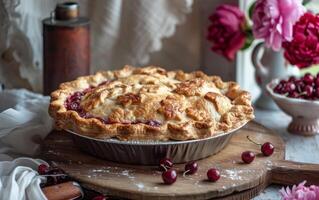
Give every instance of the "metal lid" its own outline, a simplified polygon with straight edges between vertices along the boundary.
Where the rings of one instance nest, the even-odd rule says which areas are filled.
[[[70,20],[78,18],[79,14],[79,4],[75,2],[67,2],[58,4],[57,5],[55,9],[55,19],[58,20]]]
[[[43,20],[43,24],[51,26],[58,26],[73,27],[90,24],[89,23],[89,19],[84,17],[79,17],[79,4],[76,2],[66,2],[62,3],[58,3],[54,11],[52,12],[50,17]]]

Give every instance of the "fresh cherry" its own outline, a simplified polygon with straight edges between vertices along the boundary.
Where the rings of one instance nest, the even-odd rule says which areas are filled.
[[[44,164],[40,164],[38,167],[38,173],[41,175],[47,174],[49,170],[49,167],[48,166]]]
[[[319,92],[317,92],[317,89],[319,89],[319,72],[316,77],[312,76],[310,73],[306,73],[302,78],[291,77],[287,80],[282,80],[273,88],[274,92],[280,94],[293,98],[299,98],[311,100],[318,100],[319,98]]]
[[[198,164],[196,162],[192,161],[190,162],[188,162],[185,166],[185,170],[184,174],[193,174],[197,172],[198,168]]]
[[[45,186],[48,186],[55,185],[59,183],[57,177],[58,176],[47,176],[47,180]]]
[[[280,84],[284,85],[288,82],[286,80],[282,80],[281,79]]]
[[[304,89],[304,90],[306,97],[311,97],[313,92],[313,87],[310,85],[306,85]]]
[[[281,84],[280,84],[276,85],[276,87],[274,88],[274,92],[281,94],[285,93],[281,90],[283,90],[283,85]]]
[[[177,174],[175,170],[171,169],[168,170],[162,173],[162,178],[165,184],[172,184],[176,181],[177,177]]]
[[[248,164],[252,162],[254,160],[255,156],[256,155],[252,152],[250,151],[246,151],[242,153],[241,157],[244,163]]]
[[[220,179],[220,174],[219,170],[216,169],[216,168],[212,168],[208,170],[207,173],[207,177],[209,181],[215,182]]]
[[[248,136],[247,135],[247,139],[253,143],[257,145],[261,146],[261,153],[262,151],[263,155],[268,156],[272,155],[274,151],[274,147],[272,143],[268,142],[266,142],[263,144],[258,143],[254,141]]]
[[[261,146],[261,150],[263,154],[263,155],[268,156],[272,155],[274,151],[274,146],[271,144],[273,143],[267,142],[265,143]]]
[[[106,197],[103,195],[100,195],[93,197],[92,200],[106,200]]]
[[[305,85],[303,81],[301,80],[297,80],[296,82],[295,80],[296,90],[299,94],[300,93],[303,92]]]
[[[306,73],[303,78],[303,82],[307,85],[311,85],[313,83],[314,79],[314,78],[310,73]]]
[[[294,76],[290,76],[288,80],[290,82],[294,82],[298,79]]]
[[[284,92],[291,92],[295,90],[296,88],[295,84],[291,82],[288,82],[285,86],[284,90],[286,91]]]
[[[299,97],[299,93],[295,91],[291,92],[290,92],[288,96],[289,97],[294,98],[298,98]]]
[[[171,159],[169,158],[163,158],[162,160],[161,158],[159,165],[160,165],[160,169],[165,170],[166,172],[166,170],[171,168],[173,167],[173,163]]]

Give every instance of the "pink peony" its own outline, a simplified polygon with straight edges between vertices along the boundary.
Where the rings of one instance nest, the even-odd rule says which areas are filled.
[[[293,32],[293,26],[298,19],[303,15],[306,9],[302,4],[302,0],[257,0],[254,8],[252,17],[253,23],[253,33],[255,38],[260,39],[264,39],[267,47],[271,47],[272,49],[276,51],[280,50],[282,43],[283,42],[292,40]]]
[[[301,183],[297,186],[295,185],[290,189],[288,186],[285,190],[285,188],[282,188],[279,192],[283,200],[318,200],[319,198],[319,187],[317,186],[311,185],[310,187],[306,187],[305,185],[306,181],[305,181]]]
[[[225,56],[228,60],[232,60],[235,58],[235,54],[244,46],[246,38],[243,28],[246,22],[244,14],[238,7],[224,4],[220,6],[216,9],[216,12],[209,17],[211,24],[208,29],[207,39],[213,43],[212,50],[220,54]]]
[[[294,26],[293,30],[293,40],[289,42],[283,42],[283,46],[285,50],[284,55],[287,60],[293,65],[295,65],[300,68],[304,68],[309,66],[313,64],[319,64],[319,15],[314,15],[310,13],[305,13],[300,19]]]

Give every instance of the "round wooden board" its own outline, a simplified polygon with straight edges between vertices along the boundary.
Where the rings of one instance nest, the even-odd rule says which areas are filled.
[[[248,199],[259,193],[263,189],[270,183],[270,172],[274,163],[280,160],[284,160],[285,150],[285,145],[282,139],[278,135],[274,134],[268,129],[254,122],[250,122],[233,136],[226,148],[216,155],[198,161],[199,167],[198,172],[194,175],[183,177],[184,165],[180,164],[174,167],[178,172],[178,178],[175,184],[171,185],[166,185],[162,184],[161,173],[156,167],[148,166],[142,166],[126,165],[105,161],[91,156],[78,150],[74,145],[69,134],[61,134],[54,132],[47,137],[43,146],[42,157],[48,161],[53,161],[59,167],[63,169],[72,177],[78,181],[84,186],[97,191],[107,193],[115,196],[133,199],[206,199],[222,197],[229,199]],[[259,143],[270,142],[275,146],[275,151],[273,155],[269,157],[264,157],[260,152],[260,146],[254,144],[247,140],[246,136],[250,136],[250,138]],[[222,174],[220,180],[214,183],[206,181],[206,171],[212,167],[218,168]],[[247,164],[242,163],[241,158],[241,153],[248,150],[253,151],[257,155],[253,163]]]

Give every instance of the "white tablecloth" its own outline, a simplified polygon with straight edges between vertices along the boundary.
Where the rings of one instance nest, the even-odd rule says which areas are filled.
[[[281,111],[268,111],[260,110],[256,109],[255,116],[256,114],[256,121],[260,123],[268,128],[272,129],[282,137],[286,143],[286,159],[295,161],[311,163],[315,163],[319,164],[319,135],[312,137],[305,137],[301,136],[293,135],[287,132],[286,128],[288,125],[291,119],[288,115],[285,114]],[[278,192],[281,186],[270,186],[262,193],[258,196],[253,199],[256,200],[270,200],[281,199]]]

